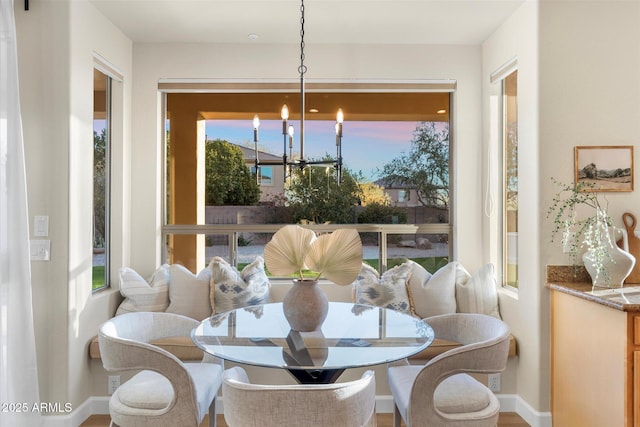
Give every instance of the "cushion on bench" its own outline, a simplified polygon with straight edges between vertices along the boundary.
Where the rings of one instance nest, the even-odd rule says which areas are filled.
[[[190,337],[179,336],[165,338],[151,342],[170,352],[183,361],[191,361],[202,360],[203,352],[192,341]],[[409,358],[412,361],[422,361],[430,359],[442,353],[460,345],[460,344],[450,341],[435,339],[431,345],[422,351]],[[90,342],[89,353],[91,359],[101,359],[98,338],[97,336]],[[516,339],[512,336],[510,338],[509,357],[516,356]]]
[[[163,265],[147,281],[130,268],[121,268],[120,273],[121,293],[125,298],[115,315],[133,311],[170,311],[200,320],[214,313],[235,308],[238,304],[249,305],[264,303],[270,300],[271,286],[265,273],[263,259],[259,257],[241,272],[220,258],[214,257],[207,269],[196,276],[180,265]],[[492,264],[487,264],[472,275],[458,262],[452,261],[432,274],[419,264],[411,260],[380,274],[365,263],[352,288],[351,301],[395,309],[423,318],[441,314],[459,312],[477,312],[500,318],[495,270]],[[172,337],[153,342],[184,361],[202,360],[203,352],[187,337]],[[436,339],[433,344],[410,359],[415,360],[429,359],[454,347],[459,344]],[[89,358],[100,359],[100,353],[97,336],[89,343]],[[515,339],[511,336],[509,356],[516,355]],[[248,295],[239,299],[237,294],[227,294],[231,288]]]
[[[461,344],[451,341],[440,339],[434,339],[433,343],[428,347],[420,352],[408,358],[413,363],[424,363],[425,361],[430,359],[449,350],[460,346]],[[516,356],[516,342],[515,337],[511,334],[509,344],[509,357]]]
[[[203,351],[195,345],[189,336],[177,336],[173,337],[168,337],[153,341],[151,343],[166,350],[178,358],[183,361],[200,361],[203,357]],[[98,337],[97,336],[90,341],[89,354],[91,359],[101,359]]]

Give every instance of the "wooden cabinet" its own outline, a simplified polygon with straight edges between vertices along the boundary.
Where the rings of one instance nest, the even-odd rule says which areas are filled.
[[[551,401],[553,427],[607,427],[611,426],[630,427],[640,427],[640,313],[638,304],[619,305],[598,303],[597,298],[583,298],[551,286]]]

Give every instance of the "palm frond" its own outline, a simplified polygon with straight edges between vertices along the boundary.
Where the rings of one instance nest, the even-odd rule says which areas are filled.
[[[316,239],[316,235],[312,230],[306,229],[297,225],[287,225],[276,232],[269,243],[266,244],[264,250],[264,257],[267,267],[272,274],[279,275],[288,275],[301,272],[305,267],[305,258],[308,250],[312,242]]]
[[[344,285],[351,284],[356,278],[360,270],[362,262],[362,244],[358,232],[354,229],[338,229],[330,234],[326,234],[319,237],[312,243],[305,260],[306,265],[312,270],[324,275],[328,279],[337,284]]]

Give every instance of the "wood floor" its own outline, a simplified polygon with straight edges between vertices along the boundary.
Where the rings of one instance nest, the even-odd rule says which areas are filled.
[[[519,416],[515,413],[510,413],[504,412],[499,415],[498,427],[529,427],[529,425]],[[108,427],[110,419],[108,415],[93,415],[79,427]],[[385,413],[377,415],[377,423],[378,427],[392,427],[393,423],[393,415],[389,413]],[[223,415],[217,415],[217,427],[227,427]],[[201,425],[201,427],[208,427],[208,416],[206,416]]]

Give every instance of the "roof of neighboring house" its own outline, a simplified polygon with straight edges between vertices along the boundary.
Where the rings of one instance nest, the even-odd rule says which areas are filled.
[[[255,161],[255,149],[240,145],[236,144],[231,144],[237,146],[242,150],[245,161]],[[283,160],[281,155],[276,155],[259,150],[258,151],[258,158],[261,160],[266,160],[273,161],[271,160],[279,161]]]

